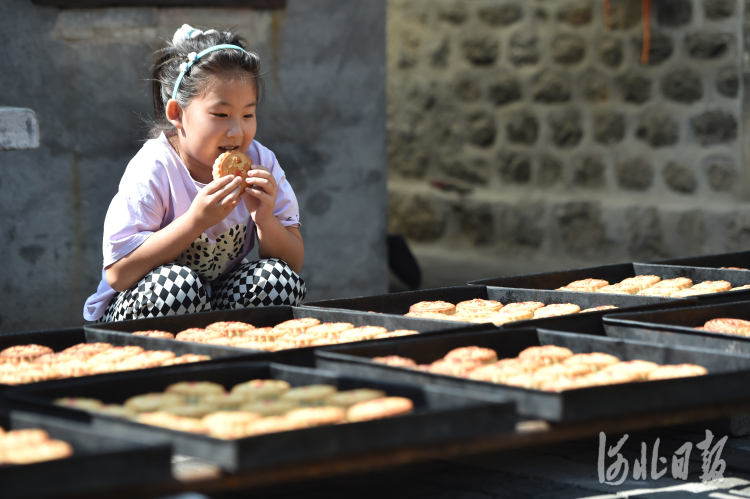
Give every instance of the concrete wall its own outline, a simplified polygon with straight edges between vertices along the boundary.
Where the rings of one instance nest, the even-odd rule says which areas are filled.
[[[275,151],[299,198],[307,258],[302,274],[308,285],[308,300],[385,292],[387,282],[385,243],[386,182],[384,1],[289,0],[285,11],[264,12],[247,9],[183,9],[125,8],[90,10],[62,10],[38,7],[25,1],[0,3],[0,90],[0,106],[30,107],[38,114],[42,146],[37,150],[0,152],[0,253],[3,263],[0,282],[0,332],[55,328],[81,324],[84,299],[95,290],[101,273],[103,219],[127,163],[139,148],[144,135],[141,117],[151,114],[147,56],[181,25],[237,27],[261,55],[267,78],[267,100],[260,109],[258,140]]]
[[[530,271],[744,249],[750,244],[750,214],[747,161],[743,156],[743,2],[736,0],[661,0],[653,2],[651,42],[648,65],[640,63],[643,33],[640,0],[613,0],[609,27],[603,11],[604,2],[595,0],[388,0],[388,44],[389,230],[406,234],[418,252],[452,261],[451,267],[483,259],[503,262],[485,273]]]

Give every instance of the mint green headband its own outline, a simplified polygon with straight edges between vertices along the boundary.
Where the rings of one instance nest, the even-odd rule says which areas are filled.
[[[172,94],[172,99],[176,99],[177,94],[181,81],[187,72],[198,59],[211,52],[222,49],[236,49],[246,53],[248,52],[239,46],[228,44],[219,44],[204,50],[199,53],[191,52],[187,57],[189,62],[183,62],[180,66],[181,72],[176,80]]]

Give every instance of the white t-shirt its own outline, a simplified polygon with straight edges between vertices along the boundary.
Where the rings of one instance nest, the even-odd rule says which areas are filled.
[[[103,241],[103,267],[107,267],[132,252],[152,234],[168,225],[176,218],[186,213],[197,193],[207,185],[194,180],[163,132],[157,139],[149,140],[129,163],[120,183],[118,192],[112,200],[105,219]],[[224,220],[202,233],[174,262],[189,267],[202,277],[204,284],[214,280],[239,264],[254,246],[254,223],[243,201]],[[245,152],[254,163],[268,168],[279,185],[274,214],[284,226],[300,226],[297,199],[274,154],[254,140]],[[109,286],[103,268],[102,278],[96,293],[88,298],[84,307],[84,318],[91,321],[101,319],[110,301],[118,293]]]

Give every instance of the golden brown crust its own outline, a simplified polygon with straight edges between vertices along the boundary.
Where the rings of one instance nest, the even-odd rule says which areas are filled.
[[[716,318],[706,322],[703,328],[708,331],[746,336],[750,335],[750,321],[731,318]]]
[[[133,335],[160,338],[170,339],[174,339],[175,335],[169,332],[156,330],[149,330],[145,331],[137,331],[132,333]]]
[[[588,278],[586,279],[574,281],[558,289],[562,291],[587,292],[595,292],[601,288],[609,285],[609,282],[605,280],[599,279]]]
[[[495,300],[474,299],[460,302],[456,306],[456,313],[459,313],[463,311],[470,312],[482,311],[487,312],[496,312],[503,308],[503,304]]]
[[[243,193],[246,188],[249,187],[246,181],[247,176],[253,165],[252,161],[248,156],[241,152],[235,151],[226,151],[219,156],[215,161],[212,170],[212,177],[215,180],[228,175],[238,176],[242,179],[242,184],[241,188]]]
[[[386,418],[410,413],[414,409],[414,404],[410,399],[403,397],[386,397],[377,399],[356,403],[347,410],[346,419],[352,422],[358,422]]]
[[[475,346],[470,346],[468,347],[464,347],[453,349],[444,356],[445,359],[458,359],[485,364],[493,363],[497,361],[497,353],[492,349]]]
[[[579,312],[582,313],[593,312],[605,310],[615,309],[619,308],[617,306],[609,305],[602,305],[604,306],[599,306],[582,310]]]
[[[692,364],[680,364],[678,365],[669,365],[661,366],[649,372],[647,376],[647,380],[657,380],[706,375],[709,372],[704,367]]]
[[[541,318],[573,314],[581,311],[580,306],[570,303],[566,303],[562,304],[551,304],[534,311],[534,318]]]
[[[456,306],[448,302],[442,301],[423,301],[411,305],[409,312],[425,312],[447,314],[454,314],[456,311]]]
[[[417,363],[413,360],[409,358],[402,357],[394,355],[389,355],[391,356],[375,357],[371,359],[374,362],[396,367],[402,367],[413,368],[417,366]]]

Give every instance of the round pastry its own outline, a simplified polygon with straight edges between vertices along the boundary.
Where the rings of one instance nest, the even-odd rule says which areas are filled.
[[[137,331],[132,333],[133,335],[140,336],[152,337],[157,338],[174,339],[175,335],[169,332],[157,330],[146,330],[144,331]]]
[[[360,402],[386,397],[386,393],[381,390],[366,388],[359,388],[361,389],[356,389],[338,392],[330,396],[326,400],[326,404],[330,406],[342,407],[346,408]]]
[[[320,324],[320,320],[313,318],[301,318],[299,319],[294,319],[286,321],[276,325],[274,329],[279,330],[290,330],[296,332],[301,332],[309,328]]]
[[[506,323],[532,319],[534,318],[534,309],[528,308],[509,309],[511,304],[504,306],[504,309],[496,313],[488,314],[484,317],[470,320],[472,322],[485,323],[490,322],[497,326],[500,326]]]
[[[337,335],[347,330],[354,328],[354,324],[342,322],[336,323],[331,323],[329,322],[309,327],[306,332],[312,335],[316,335],[324,337],[328,337]]]
[[[346,413],[344,409],[340,407],[323,406],[321,407],[308,407],[296,409],[291,411],[286,414],[287,418],[307,427],[335,424],[341,423],[346,421]]]
[[[508,373],[500,367],[495,364],[489,364],[487,365],[481,365],[472,370],[467,374],[468,378],[473,380],[497,383]],[[514,374],[520,374],[520,372]]]
[[[315,385],[310,385],[293,388],[287,391],[281,395],[280,399],[294,402],[302,406],[320,406],[325,405],[325,399],[338,391],[335,386],[324,384],[317,384]]]
[[[175,358],[175,354],[170,351],[145,351],[142,353],[128,358],[122,361],[117,364],[119,372],[128,370],[141,369],[160,366],[165,362]]]
[[[602,305],[604,306],[599,306],[582,310],[581,309],[580,313],[593,312],[605,310],[615,309],[619,308],[617,306],[609,305]]]
[[[676,287],[659,287],[656,286],[649,288],[640,291],[636,294],[640,296],[663,297],[671,297],[675,293],[682,290],[682,288]]]
[[[497,361],[497,353],[492,349],[473,346],[469,346],[467,347],[462,347],[451,350],[444,357],[446,360],[451,359],[461,359],[483,364],[489,364]]]
[[[226,391],[223,385],[211,382],[189,381],[191,382],[180,382],[169,385],[165,390],[165,393],[171,393],[183,396],[188,402],[197,401],[210,394],[224,394]]]
[[[542,367],[534,371],[534,379],[540,382],[549,379],[556,379],[562,377],[575,377],[591,373],[594,369],[590,366],[582,363],[574,364],[558,363]]]
[[[624,279],[620,284],[624,286],[628,286],[633,285],[639,287],[638,291],[648,288],[655,285],[661,281],[661,277],[653,275],[639,275],[634,277]]]
[[[124,402],[124,406],[139,413],[154,412],[161,410],[163,408],[178,405],[182,405],[186,403],[185,397],[172,393],[148,393],[131,397]]]
[[[463,376],[465,375],[482,364],[474,360],[459,358],[452,358],[450,359],[441,359],[432,363],[429,369],[430,373],[452,376]]]
[[[215,338],[223,336],[221,332],[215,331],[208,331],[204,329],[198,328],[190,328],[178,333],[174,338],[179,341],[202,342],[210,338]]]
[[[84,376],[90,374],[93,366],[85,361],[85,357],[81,360],[72,360],[55,364],[50,369],[50,371],[54,371],[58,373],[63,377],[75,377]],[[31,374],[31,371],[27,371],[28,374]]]
[[[235,385],[231,390],[231,394],[237,394],[244,397],[249,401],[259,399],[276,399],[282,394],[290,389],[290,384],[284,380],[266,379],[257,379]]]
[[[536,346],[527,348],[518,354],[518,359],[531,358],[537,360],[541,363],[548,364],[560,362],[572,356],[573,352],[567,348],[553,345],[546,345],[542,346]]]
[[[383,327],[373,326],[362,326],[356,328],[350,329],[339,334],[338,338],[340,342],[346,342],[367,340],[372,339],[377,335],[387,333],[387,329]]]
[[[254,329],[254,326],[247,323],[234,321],[223,321],[221,322],[216,322],[208,325],[205,329],[208,331],[215,331],[220,333],[224,336],[229,337],[242,336],[247,331]]]
[[[304,421],[290,419],[285,416],[271,416],[269,417],[265,417],[250,423],[247,429],[248,436],[252,436],[301,429],[307,427]]]
[[[691,279],[683,277],[679,277],[670,279],[662,280],[653,286],[651,288],[675,288],[675,291],[688,288],[692,286],[693,282]]]
[[[182,356],[171,359],[166,361],[161,365],[165,366],[183,364],[198,362],[203,361],[211,360],[211,357],[207,355],[189,354],[183,354]]]
[[[235,411],[243,404],[247,403],[248,399],[240,393],[212,393],[202,397],[201,402],[214,406],[220,410],[225,411]]]
[[[497,301],[480,299],[474,299],[460,302],[456,306],[456,314],[463,311],[470,312],[480,311],[493,312],[498,312],[503,306],[503,304]]]
[[[267,342],[271,342],[289,332],[288,330],[280,329],[280,330],[269,327],[264,327],[245,331],[241,338],[248,341]]]
[[[667,365],[661,366],[649,372],[647,376],[647,380],[656,380],[678,378],[684,377],[699,376],[708,374],[708,370],[701,366],[692,364],[681,364],[677,365]]]
[[[252,170],[253,162],[246,154],[238,151],[226,151],[220,155],[215,161],[213,165],[212,172],[213,179],[216,180],[222,177],[230,175],[240,177],[242,181],[241,188],[241,194],[250,186],[246,182],[248,172]]]
[[[261,399],[242,404],[239,408],[241,410],[255,413],[265,417],[282,415],[300,406],[294,401],[284,400]]]
[[[114,346],[108,343],[98,342],[96,343],[83,343],[72,346],[60,352],[60,354],[64,354],[73,355],[79,358],[91,357],[93,356],[109,350]]]
[[[694,286],[689,289],[696,290],[706,290],[710,293],[715,293],[727,291],[731,289],[732,285],[728,281],[722,280],[716,281],[704,281]]]
[[[419,311],[415,312],[409,312],[403,315],[409,317],[413,317],[417,318],[428,319],[445,320],[448,316],[444,314],[436,312],[426,312]]]
[[[707,321],[703,327],[708,331],[746,336],[750,335],[750,321],[730,318],[718,318]]]
[[[695,287],[691,288],[683,289],[678,291],[672,292],[669,296],[673,298],[686,298],[688,297],[712,293],[712,291],[705,289],[694,289]]]
[[[58,440],[47,440],[31,446],[17,447],[12,447],[4,449],[2,455],[2,460],[4,463],[21,465],[60,459],[68,457],[73,454],[73,449],[71,445],[66,442]]]
[[[80,397],[77,398],[73,397],[57,398],[53,402],[54,405],[75,409],[87,411],[93,409],[99,408],[103,406],[103,402],[97,399]]]
[[[133,418],[137,415],[136,411],[121,405],[115,404],[105,404],[100,406],[88,409],[89,412],[100,414],[107,415],[129,419]]]
[[[501,382],[508,385],[521,388],[532,389],[536,388],[537,383],[534,379],[533,372],[526,372],[520,374],[504,377]]]
[[[638,293],[641,289],[637,284],[633,283],[617,283],[617,284],[606,286],[601,288],[597,291],[598,293],[613,294],[629,294],[633,295]]]
[[[563,360],[563,364],[568,365],[584,365],[596,370],[600,369],[613,364],[619,363],[621,361],[616,357],[609,354],[597,352],[591,352],[593,353],[576,354]]]
[[[558,289],[563,291],[586,292],[595,292],[599,289],[610,284],[606,280],[590,278],[586,279],[574,281]]]
[[[750,270],[750,269],[738,267],[720,267],[720,269],[731,270]]]
[[[603,368],[600,372],[607,372],[611,374],[620,374],[622,373],[635,376],[638,380],[645,379],[649,373],[659,367],[659,365],[653,362],[638,360],[633,360],[629,361],[621,362]]]
[[[3,358],[5,362],[11,363],[32,362],[37,358],[45,354],[50,354],[55,352],[50,348],[45,346],[33,344],[26,345],[18,345],[10,347],[0,351],[0,358]]]
[[[599,371],[577,378],[579,387],[589,387],[636,382],[641,380],[642,378],[638,373],[627,369],[612,369],[621,364],[615,364]]]
[[[6,432],[0,439],[0,448],[35,445],[49,440],[49,435],[45,430],[39,429],[25,429],[21,430],[14,430]]]
[[[374,339],[378,339],[398,337],[413,335],[419,334],[419,332],[415,330],[409,330],[401,329],[375,335]]]
[[[244,338],[234,336],[236,337],[227,337],[209,338],[202,342],[205,344],[225,346],[231,346],[244,341],[237,341],[240,340],[244,340]]]
[[[517,302],[506,304],[500,312],[501,313],[507,313],[519,311],[528,311],[533,312],[545,306],[544,303],[538,302],[528,301],[530,302]]]
[[[197,418],[199,419],[218,410],[217,405],[206,403],[201,401],[197,403],[191,403],[183,405],[176,405],[168,407],[162,409],[163,412],[189,418]]]
[[[358,422],[386,418],[411,413],[414,407],[412,400],[404,397],[386,397],[377,399],[356,403],[347,410],[346,417],[349,422]]]
[[[179,416],[165,412],[146,412],[137,416],[137,421],[144,424],[161,427],[173,430],[199,434],[208,434],[208,429],[204,423],[199,419]]]
[[[216,438],[227,439],[234,439],[244,437],[248,435],[248,426],[254,421],[258,420],[261,416],[255,413],[246,411],[220,411],[203,417],[202,421],[209,431],[209,435]]]
[[[742,285],[744,286],[734,287],[729,290],[731,291],[737,291],[741,290],[750,289],[750,285]]]
[[[577,313],[581,310],[579,306],[571,303],[565,303],[563,304],[551,304],[534,311],[534,318],[541,318],[566,315]]]
[[[456,312],[456,306],[450,303],[443,301],[423,301],[411,305],[409,312],[425,312],[445,314],[452,314]]]
[[[376,357],[371,359],[373,362],[385,364],[390,366],[399,367],[413,368],[417,366],[417,363],[413,360],[409,358],[402,357],[394,355],[388,355],[390,356]]]
[[[104,351],[89,358],[89,362],[94,364],[107,363],[114,363],[122,361],[140,354],[144,352],[143,348],[139,346],[131,345],[132,346],[115,347]]]

